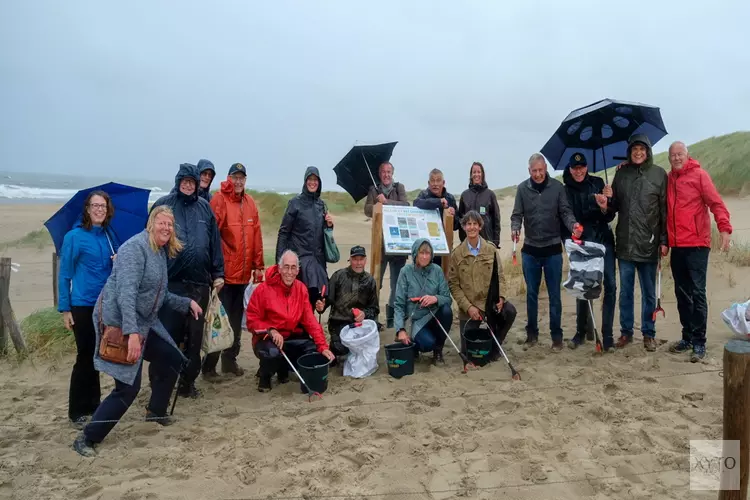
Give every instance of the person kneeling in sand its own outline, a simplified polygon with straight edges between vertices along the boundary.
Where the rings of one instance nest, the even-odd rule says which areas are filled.
[[[441,268],[432,262],[434,251],[428,239],[422,238],[416,240],[412,246],[412,263],[405,266],[401,271],[397,281],[394,306],[394,325],[397,332],[396,341],[408,344],[414,343],[419,352],[433,352],[432,363],[443,362],[443,347],[446,339],[445,332],[449,332],[453,318],[451,306],[452,302],[449,288]],[[411,319],[411,336],[406,329],[406,319]]]
[[[296,364],[299,357],[316,350],[332,361],[336,358],[330,350],[321,326],[315,319],[310,303],[307,287],[297,279],[300,268],[299,258],[293,251],[287,250],[282,254],[278,264],[271,267],[266,271],[265,282],[259,284],[253,292],[247,307],[247,328],[253,335],[252,341],[254,352],[260,361],[258,391],[267,392],[271,390],[271,377],[277,373],[279,384],[288,382],[289,366],[281,354],[282,349],[291,362]]]
[[[516,308],[501,295],[500,285],[502,281],[502,268],[497,255],[497,247],[480,236],[484,222],[483,216],[473,210],[466,213],[461,220],[461,226],[466,235],[464,241],[452,251],[448,278],[450,290],[459,307],[460,332],[462,333],[467,329],[478,329],[484,319],[502,344],[517,315]],[[495,362],[500,356],[500,349],[493,343],[490,359]],[[462,352],[466,352],[465,340],[462,334],[461,339]],[[491,287],[496,284],[495,293],[491,293]],[[496,265],[496,273],[492,275]]]
[[[374,278],[365,269],[367,260],[365,248],[358,245],[353,247],[350,252],[350,265],[346,268],[337,270],[329,279],[329,289],[326,299],[316,301],[316,311],[322,314],[327,307],[331,307],[328,323],[332,352],[337,356],[345,356],[350,352],[341,342],[340,333],[345,326],[354,323],[360,323],[366,319],[376,321],[379,313],[379,294]],[[356,317],[353,309],[359,310]]]

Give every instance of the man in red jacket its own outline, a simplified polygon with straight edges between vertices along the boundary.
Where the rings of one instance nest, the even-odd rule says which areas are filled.
[[[307,287],[300,281],[296,279],[299,272],[299,258],[293,251],[287,250],[282,255],[278,265],[271,266],[266,272],[266,280],[254,289],[247,308],[247,328],[254,335],[252,340],[254,351],[260,362],[258,390],[263,393],[271,390],[271,379],[274,373],[278,374],[279,384],[288,382],[289,367],[281,354],[282,348],[292,363],[296,364],[298,357],[316,350],[332,361],[336,358],[330,350],[321,326],[316,320],[312,311]]]
[[[670,352],[681,353],[692,349],[691,362],[697,362],[705,357],[705,350],[707,319],[706,279],[711,240],[711,226],[708,208],[712,212],[721,236],[721,251],[728,250],[732,230],[729,213],[707,172],[690,156],[684,143],[676,142],[669,147],[669,159],[671,170],[668,175],[667,194],[667,221],[668,243],[672,251],[671,267],[675,285],[675,292],[682,330],[682,339],[670,346]]]

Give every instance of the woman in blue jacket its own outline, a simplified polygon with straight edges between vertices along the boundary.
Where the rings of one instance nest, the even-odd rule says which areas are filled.
[[[94,354],[96,347],[96,338],[92,316],[96,301],[110,274],[119,244],[108,226],[114,214],[114,208],[108,195],[101,191],[93,191],[86,199],[81,220],[64,238],[60,259],[58,292],[59,296],[58,309],[63,315],[65,328],[74,332],[77,349],[77,355],[70,380],[68,417],[76,428],[82,428],[88,417],[92,415],[99,405],[101,396],[98,371],[94,367]]]

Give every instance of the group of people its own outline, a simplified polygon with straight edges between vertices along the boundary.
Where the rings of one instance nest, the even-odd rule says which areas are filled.
[[[282,351],[293,364],[303,354],[317,351],[334,363],[349,351],[340,339],[343,327],[369,319],[380,323],[380,289],[366,269],[367,255],[364,246],[351,247],[348,266],[327,276],[326,234],[334,229],[334,221],[321,197],[322,183],[316,167],[306,169],[301,193],[290,200],[279,228],[274,265],[265,269],[259,208],[246,190],[247,171],[240,162],[232,165],[216,193],[210,193],[216,170],[209,160],[180,165],[173,190],[153,205],[144,231],[122,243],[108,226],[116,208],[107,194],[97,190],[87,198],[80,223],[66,235],[61,254],[59,304],[66,327],[74,331],[78,352],[69,391],[69,419],[81,432],[72,446],[80,455],[89,456],[133,403],[141,385],[141,361],[147,358],[152,392],[145,419],[169,426],[168,400],[176,385],[179,396],[201,397],[195,380],[219,381],[218,364],[223,375],[244,376],[238,362],[243,326],[252,336],[252,349],[259,362],[257,390],[270,392],[274,375],[282,385],[290,379]],[[634,277],[637,271],[642,291],[642,331],[646,350],[654,351],[655,274],[661,258],[672,248],[672,268],[684,338],[669,348],[675,353],[691,350],[694,362],[705,356],[706,303],[705,279],[710,241],[710,222],[706,206],[713,212],[722,235],[722,248],[728,248],[731,230],[728,213],[711,180],[680,142],[669,147],[670,173],[653,164],[651,145],[644,135],[630,139],[627,160],[619,166],[611,187],[588,173],[585,155],[573,154],[560,182],[549,176],[544,156],[535,153],[529,160],[530,178],[518,186],[511,222],[512,239],[518,242],[523,228],[522,266],[526,287],[527,317],[525,350],[538,343],[538,296],[543,273],[550,298],[550,325],[553,351],[563,349],[561,319],[562,241],[572,236],[605,245],[603,332],[605,353],[632,342]],[[482,163],[471,164],[468,187],[458,201],[446,189],[442,171],[431,170],[427,186],[412,203],[416,207],[453,214],[461,243],[452,250],[447,277],[428,239],[414,241],[409,264],[405,256],[382,255],[380,285],[389,266],[391,288],[386,307],[386,325],[395,330],[395,340],[432,355],[432,363],[443,362],[443,347],[453,322],[453,301],[457,306],[461,333],[485,323],[502,342],[515,320],[517,311],[502,293],[503,273],[500,257],[500,211],[495,194],[488,188]],[[201,358],[204,315],[211,293],[217,292],[235,335],[231,348]],[[371,187],[363,211],[371,217],[374,204],[410,205],[403,185],[393,180],[394,166],[388,161],[379,166],[379,183]],[[105,328],[118,327],[127,338],[127,364],[101,359],[98,346]],[[576,333],[569,342],[570,349],[584,344],[588,309],[584,303],[578,307]],[[613,333],[617,262],[620,270],[620,337],[615,343]],[[101,401],[99,371],[115,378],[115,389]],[[315,315],[329,310],[327,336]],[[253,286],[248,304],[244,306],[247,286]],[[609,226],[616,215],[616,239]],[[491,359],[498,359],[500,350],[493,347]]]

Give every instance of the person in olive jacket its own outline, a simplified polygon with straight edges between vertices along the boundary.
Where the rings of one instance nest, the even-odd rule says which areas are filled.
[[[500,211],[496,195],[488,186],[485,177],[485,171],[481,162],[474,162],[470,169],[469,188],[461,194],[456,220],[461,220],[469,211],[473,210],[479,213],[484,221],[480,235],[484,239],[493,243],[496,247],[500,249],[501,218]],[[467,236],[463,228],[459,226],[459,238],[462,243]]]
[[[616,252],[618,260],[621,287],[619,300],[621,335],[616,344],[619,349],[633,340],[635,275],[637,271],[641,290],[641,330],[644,340],[644,346],[647,351],[656,351],[655,323],[652,317],[656,305],[655,282],[660,256],[666,256],[668,251],[666,216],[667,174],[664,169],[654,164],[650,140],[644,134],[635,134],[628,140],[627,161],[618,168],[611,187],[611,199],[608,210],[618,214],[616,233]],[[605,195],[610,196],[609,190],[605,190]]]
[[[603,348],[605,352],[614,352],[613,326],[616,297],[616,267],[614,247],[614,237],[609,225],[614,218],[614,213],[607,210],[607,199],[603,192],[605,184],[603,179],[588,175],[586,156],[581,153],[573,153],[563,175],[563,181],[570,206],[578,222],[583,226],[582,240],[602,244],[605,248],[603,285],[604,289],[601,329],[603,340]],[[585,342],[589,310],[587,302],[583,300],[576,300],[577,309],[576,334],[567,344],[572,350]],[[564,239],[570,237],[570,231],[565,227],[561,227],[561,234]]]

